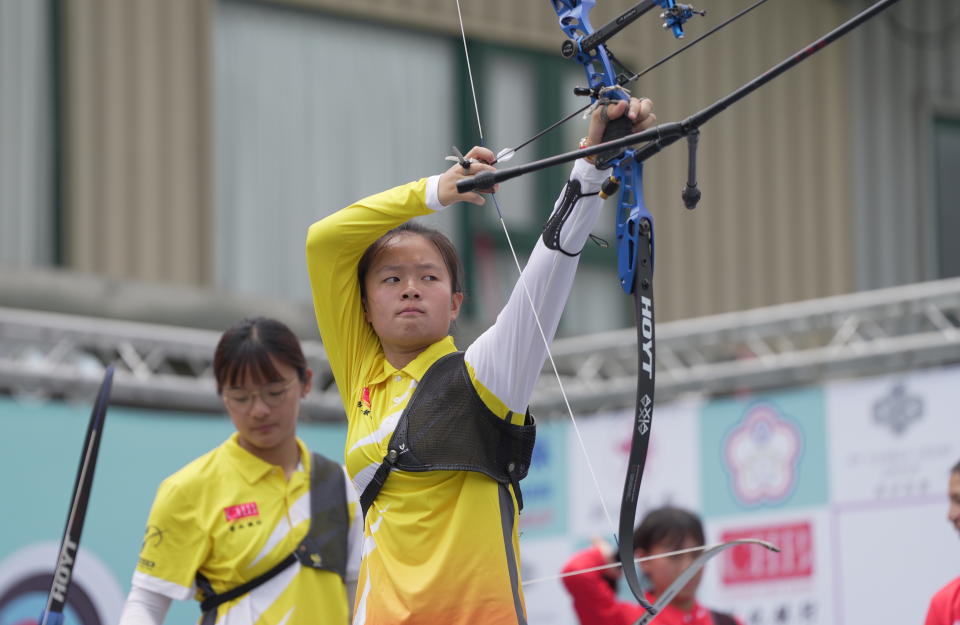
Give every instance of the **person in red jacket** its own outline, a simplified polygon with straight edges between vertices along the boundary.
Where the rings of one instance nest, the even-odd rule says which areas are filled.
[[[617,581],[621,574],[618,567],[563,577],[563,583],[572,597],[575,610],[581,625],[633,625],[646,611],[636,602],[618,600],[616,593]],[[649,512],[633,532],[636,557],[652,556],[704,545],[703,525],[696,515],[686,510],[674,507],[662,507]],[[696,594],[702,575],[701,570],[656,617],[655,625],[743,625],[741,621],[728,614],[711,611],[696,601]],[[648,560],[640,564],[643,573],[649,582],[650,590],[645,594],[652,604],[698,555],[698,551],[686,553]],[[562,572],[570,573],[615,562],[614,548],[602,541],[595,541],[593,546],[577,553],[566,564]]]
[[[932,597],[924,625],[957,625],[960,621],[960,578],[959,576],[941,589]],[[960,533],[960,460],[951,469],[948,487],[949,502],[947,519]]]

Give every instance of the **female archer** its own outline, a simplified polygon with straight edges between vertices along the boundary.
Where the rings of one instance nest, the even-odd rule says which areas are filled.
[[[408,222],[458,202],[484,204],[481,194],[457,192],[456,181],[492,168],[493,152],[476,146],[466,155],[469,162],[455,165],[442,174],[403,185],[364,199],[310,226],[307,241],[307,259],[318,326],[348,417],[345,463],[365,510],[365,546],[358,583],[354,623],[358,625],[526,623],[520,576],[517,523],[522,497],[518,482],[526,473],[533,441],[533,422],[526,407],[547,353],[536,324],[538,317],[548,338],[554,333],[573,280],[579,254],[600,211],[599,187],[609,174],[584,159],[579,160],[517,285],[494,325],[461,353],[448,333],[464,299],[459,259],[451,242],[439,232]],[[651,101],[634,99],[598,107],[592,116],[586,144],[599,144],[608,120],[627,115],[636,132],[654,124]],[[536,317],[524,289],[529,291]]]
[[[167,478],[160,486],[151,510],[142,549],[119,625],[161,625],[173,601],[196,597],[201,603],[201,625],[225,624],[240,625],[345,625],[349,622],[362,544],[360,506],[342,466],[310,451],[296,433],[301,401],[310,390],[313,377],[296,336],[284,323],[263,317],[241,320],[223,333],[214,353],[213,367],[217,390],[236,430],[226,441]]]

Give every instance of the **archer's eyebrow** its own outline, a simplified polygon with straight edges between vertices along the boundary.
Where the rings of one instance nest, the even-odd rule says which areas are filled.
[[[375,270],[375,273],[379,274],[384,273],[391,273],[400,271],[409,267],[409,265],[402,264],[404,265],[387,265],[380,267]],[[414,269],[421,270],[431,270],[435,271],[439,270],[440,266],[432,262],[430,263],[424,263],[413,265]]]

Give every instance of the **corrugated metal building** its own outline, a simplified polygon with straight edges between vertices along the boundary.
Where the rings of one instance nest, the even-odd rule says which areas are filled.
[[[0,219],[1,303],[70,310],[70,298],[40,297],[45,281],[22,277],[29,268],[47,267],[111,278],[120,298],[131,281],[195,287],[211,294],[207,306],[216,310],[218,292],[281,300],[303,309],[309,298],[301,254],[306,224],[363,195],[442,169],[451,142],[465,148],[477,135],[454,0],[243,2],[236,0],[80,0],[45,2],[0,0]],[[743,101],[704,127],[699,160],[703,199],[697,212],[683,210],[679,195],[686,171],[686,149],[679,143],[646,166],[647,201],[657,218],[659,320],[698,316],[960,274],[960,253],[951,249],[959,207],[949,174],[960,171],[960,7],[949,0],[906,0]],[[562,38],[548,2],[531,0],[461,0],[486,138],[494,149],[511,146],[577,105],[569,90],[581,76],[556,54]],[[646,77],[634,91],[654,98],[660,120],[679,119],[716,100],[870,4],[862,0],[775,0]],[[492,216],[460,209],[439,219],[460,245],[472,277],[473,317],[479,324],[494,314],[514,276]],[[562,328],[567,335],[632,324],[628,300],[618,293],[611,252],[589,252]],[[507,223],[528,248],[564,177],[560,171],[503,185]],[[632,69],[642,68],[679,45],[648,16],[617,35],[610,46]],[[583,127],[547,137],[516,160],[529,160],[573,147]],[[731,0],[702,1],[709,15],[687,25],[693,37],[745,5]],[[599,26],[634,2],[600,1],[592,21]]]

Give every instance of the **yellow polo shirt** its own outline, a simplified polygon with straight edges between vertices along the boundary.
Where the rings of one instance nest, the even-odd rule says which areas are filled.
[[[518,551],[518,513],[513,490],[480,473],[451,471],[409,472],[393,471],[364,519],[365,541],[355,604],[354,625],[474,625],[478,623],[516,623],[525,621]],[[388,442],[410,397],[427,369],[439,358],[457,349],[450,336],[437,342],[399,371],[386,362],[378,339],[362,313],[357,272],[358,261],[366,248],[384,232],[418,215],[431,213],[425,202],[426,180],[420,180],[367,198],[312,225],[307,238],[307,258],[317,319],[323,341],[349,420],[344,462],[358,492],[362,492],[386,454]],[[503,418],[508,412],[504,404],[482,386],[468,367],[473,383],[487,407]]]
[[[310,453],[299,438],[301,465],[288,481],[281,468],[260,459],[238,446],[236,432],[226,442],[180,469],[161,483],[150,513],[143,545],[133,579],[133,585],[183,601],[195,593],[194,581],[197,571],[206,576],[216,593],[228,591],[264,573],[292,553],[310,527]],[[343,625],[349,622],[345,583],[337,573],[304,567],[297,562],[272,579],[244,595],[218,607],[217,623],[235,625],[318,624]],[[355,500],[349,504],[351,520],[358,505]]]

